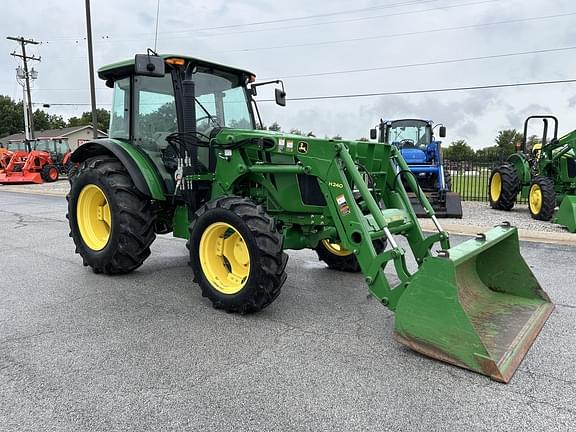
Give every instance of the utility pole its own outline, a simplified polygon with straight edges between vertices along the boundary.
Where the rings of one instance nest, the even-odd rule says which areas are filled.
[[[92,118],[93,134],[94,139],[98,139],[98,126],[96,106],[95,84],[94,71],[93,53],[92,36],[91,21],[90,4],[90,0],[85,0],[86,21],[87,31],[88,56],[89,64],[90,85],[91,99]]]
[[[11,53],[12,56],[21,58],[23,61],[25,84],[25,88],[27,97],[23,104],[28,104],[28,123],[30,131],[30,139],[34,139],[34,128],[32,104],[30,85],[30,75],[28,69],[28,60],[41,61],[41,58],[34,55],[30,56],[26,55],[26,44],[38,45],[39,42],[21,37],[7,37],[8,40],[12,40],[21,44],[21,55],[15,52]]]

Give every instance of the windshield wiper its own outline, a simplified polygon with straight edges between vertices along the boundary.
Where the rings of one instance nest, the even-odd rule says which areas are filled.
[[[214,116],[212,116],[205,107],[201,104],[197,98],[195,98],[195,101],[200,107],[204,112],[208,118],[208,119],[212,121],[216,127],[221,127],[221,126]]]

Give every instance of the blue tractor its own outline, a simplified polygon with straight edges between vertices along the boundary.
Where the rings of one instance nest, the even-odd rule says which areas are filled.
[[[416,178],[420,187],[420,191],[408,191],[414,208],[419,218],[428,216],[423,208],[415,195],[424,192],[434,208],[437,217],[462,218],[462,212],[461,199],[459,194],[451,191],[451,181],[450,172],[444,169],[442,158],[441,142],[435,140],[434,129],[438,127],[439,136],[443,139],[446,135],[446,128],[442,125],[433,126],[433,121],[417,119],[401,119],[389,121],[381,120],[378,128],[370,131],[371,139],[377,139],[381,142],[395,145],[400,151],[403,157],[409,166],[410,172],[399,172],[398,176],[402,179],[406,186],[405,175],[412,175]]]

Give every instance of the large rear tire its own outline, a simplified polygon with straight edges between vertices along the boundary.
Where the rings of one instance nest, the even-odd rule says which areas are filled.
[[[513,208],[520,188],[520,183],[517,172],[512,165],[506,163],[499,166],[492,170],[488,187],[488,194],[491,208],[495,209],[508,211]]]
[[[320,241],[315,249],[318,256],[319,260],[324,262],[331,269],[347,272],[358,272],[361,270],[356,257],[353,252],[343,248],[339,243],[334,243],[327,239]]]
[[[532,180],[529,192],[529,208],[532,218],[537,220],[548,221],[552,219],[556,205],[556,197],[554,189],[554,184],[551,178],[540,176],[535,176]]]
[[[150,246],[155,239],[154,226],[154,217],[150,200],[137,190],[130,176],[124,167],[117,159],[109,158],[103,160],[92,158],[82,163],[67,197],[70,234],[76,246],[76,252],[82,256],[84,265],[89,266],[97,273],[116,274],[128,273],[139,267],[150,254]]]
[[[248,199],[235,196],[229,196],[216,199],[206,204],[196,212],[190,226],[190,259],[195,278],[202,290],[202,295],[208,298],[215,308],[242,314],[257,312],[269,305],[277,298],[286,279],[285,269],[288,257],[283,251],[283,236],[276,228],[274,221],[262,208]]]
[[[356,257],[353,252],[343,248],[339,243],[332,242],[327,239],[320,241],[315,249],[318,256],[319,260],[324,262],[330,269],[347,272],[360,272],[361,269]],[[387,241],[380,239],[373,241],[374,247],[378,253],[382,252],[386,247]]]

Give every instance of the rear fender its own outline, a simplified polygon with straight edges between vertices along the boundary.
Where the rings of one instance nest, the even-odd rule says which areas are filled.
[[[524,155],[520,153],[514,153],[508,157],[507,162],[512,165],[517,173],[518,177],[520,181],[521,185],[529,185],[531,181],[531,174],[530,167],[529,163]]]
[[[113,139],[98,139],[83,144],[76,149],[71,155],[70,160],[76,163],[82,162],[89,158],[104,155],[110,155],[116,157],[123,165],[130,175],[136,187],[140,192],[149,197],[156,200],[165,200],[165,187],[164,182],[151,161],[135,147],[128,144],[122,141]]]

